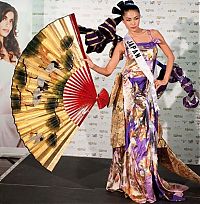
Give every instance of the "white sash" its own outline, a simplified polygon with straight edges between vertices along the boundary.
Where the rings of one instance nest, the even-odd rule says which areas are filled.
[[[138,65],[144,74],[150,82],[150,93],[152,97],[156,112],[159,109],[157,101],[157,97],[156,90],[154,84],[154,77],[151,71],[137,45],[133,40],[127,33],[124,38],[125,45],[128,47],[133,57],[136,61]]]

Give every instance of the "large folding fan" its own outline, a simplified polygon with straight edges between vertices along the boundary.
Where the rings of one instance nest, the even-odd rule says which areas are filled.
[[[109,97],[107,91],[104,89],[97,95],[88,65],[81,59],[85,58],[85,55],[74,13],[65,17],[59,19],[49,24],[36,35],[29,43],[23,52],[16,66],[13,78],[11,98],[12,104],[13,114],[18,131],[25,145],[38,161],[51,172],[62,155],[64,149],[69,142],[72,136],[83,121],[97,100],[98,108],[102,108],[108,104]]]

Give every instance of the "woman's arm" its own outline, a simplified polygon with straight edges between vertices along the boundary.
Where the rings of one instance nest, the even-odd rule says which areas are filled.
[[[170,48],[166,42],[164,38],[159,31],[155,30],[152,30],[152,34],[153,38],[156,38],[160,40],[162,42],[159,45],[159,46],[167,58],[166,70],[163,80],[156,80],[155,83],[156,88],[159,88],[159,86],[164,85],[166,85],[167,84],[170,77],[171,72],[173,67],[173,65],[175,58]]]
[[[88,64],[90,68],[97,72],[97,73],[101,74],[105,76],[107,76],[111,75],[114,70],[119,62],[122,54],[124,53],[124,47],[122,42],[119,42],[116,46],[114,51],[112,57],[108,63],[105,67],[100,67],[92,62],[92,61],[87,55],[87,59],[84,59]]]

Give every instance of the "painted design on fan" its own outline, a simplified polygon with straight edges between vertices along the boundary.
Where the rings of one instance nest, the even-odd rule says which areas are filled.
[[[46,102],[45,107],[46,111],[50,113],[55,112],[55,110],[58,106],[58,99],[54,97],[51,97],[47,99],[47,104]]]
[[[41,96],[42,96],[43,91],[48,90],[48,82],[43,79],[43,78],[39,76],[38,75],[37,80],[38,87],[34,90],[33,95],[33,105],[35,106],[39,104]],[[45,68],[43,69],[50,74],[53,72],[54,72],[59,68],[59,64],[55,61],[51,61],[51,63]]]
[[[48,64],[49,61],[47,56],[48,56],[49,51],[46,47],[42,45],[42,43],[46,38],[46,36],[41,32],[39,33],[35,36],[34,37],[28,44],[26,48],[23,52],[23,55],[25,58],[30,57],[37,55],[38,59],[44,64]]]
[[[62,61],[65,66],[69,72],[70,71],[71,71],[73,67],[73,63],[74,57],[72,51],[70,49],[73,43],[73,39],[74,40],[72,36],[66,36],[61,40],[60,45],[64,52],[66,49],[66,57],[63,57],[63,61]]]
[[[46,126],[53,131],[58,130],[60,126],[60,119],[56,114],[55,110],[58,106],[58,98],[62,99],[64,86],[71,75],[70,71],[73,69],[74,63],[73,64],[74,57],[72,52],[70,49],[73,43],[73,38],[70,36],[65,36],[60,43],[61,48],[65,51],[65,54],[61,56],[60,62],[63,63],[64,67],[68,70],[67,77],[57,82],[52,89],[57,97],[53,97],[47,98],[47,102],[45,106],[47,112],[51,112],[52,116],[46,121]],[[26,87],[26,77],[27,73],[21,68],[26,68],[25,61],[26,59],[24,58],[21,64],[17,65],[22,67],[16,70],[16,79],[21,80],[19,84],[22,84],[21,90],[18,90],[19,95],[13,95],[12,99],[16,102],[21,102],[21,91],[26,91],[32,95],[32,102],[29,100],[28,102],[24,103],[25,107],[31,107],[36,106],[40,104],[43,93],[49,89],[49,81],[40,75],[35,77],[34,76],[29,76],[29,81],[33,82],[38,86],[32,90],[28,87]],[[63,68],[60,65],[56,60],[52,60],[45,68],[46,59],[43,57],[39,57],[42,62],[42,66],[40,63],[39,67],[45,71],[48,75],[52,77],[52,76],[56,78],[57,73]],[[29,52],[26,51],[22,54],[28,57],[34,57],[34,54],[39,52],[39,49],[43,53],[47,54],[47,51],[38,40],[38,38],[35,38],[36,48]],[[48,143],[52,146],[56,146],[57,141],[55,133],[51,133],[47,138]],[[31,136],[31,140],[37,139],[37,143],[38,142],[43,140],[40,133],[36,133],[36,136]],[[17,104],[15,109],[21,109],[21,104]],[[32,43],[29,43],[30,48]]]
[[[73,63],[74,57],[71,50],[69,50],[66,52],[66,56],[64,58],[63,56],[63,61],[62,62],[69,72],[70,71],[71,71],[74,65]]]
[[[34,141],[34,144],[38,144],[39,142],[43,141],[44,138],[43,138],[42,134],[38,133],[33,133],[30,138],[30,141]]]
[[[53,115],[47,120],[46,124],[50,129],[54,130],[58,130],[60,127],[60,119],[59,118],[56,114],[55,112],[55,115]]]
[[[72,46],[74,38],[73,37],[73,36],[68,35],[67,37],[67,35],[60,41],[60,45],[64,52],[67,48],[67,50]]]
[[[57,141],[57,137],[55,133],[51,134],[48,138],[48,142],[50,146],[56,146]]]
[[[57,69],[61,68],[60,67],[58,63],[59,62],[54,61],[50,61],[52,62],[47,66],[45,70],[49,73],[51,73]]]
[[[19,69],[15,69],[14,75],[15,77],[16,85],[17,83],[15,91],[14,90],[11,94],[11,106],[14,111],[18,111],[21,110],[21,93],[20,89],[21,91],[25,86],[27,82],[27,73],[26,69],[27,69],[25,64],[24,61],[23,59],[22,62],[19,62],[16,67]]]

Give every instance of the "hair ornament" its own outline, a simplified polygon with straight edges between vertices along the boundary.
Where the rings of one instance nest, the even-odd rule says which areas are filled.
[[[135,5],[133,1],[131,0],[127,0],[129,1],[125,1],[125,5],[127,6],[131,6]]]
[[[114,14],[122,15],[120,14],[122,14],[121,10],[115,7],[113,7],[112,12]]]
[[[126,6],[134,6],[135,5],[133,1],[131,0],[127,0],[129,1],[121,1],[117,4],[118,8],[117,7],[113,7],[112,12],[113,14],[117,14],[121,16],[123,12],[122,12]]]

